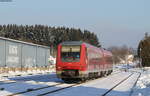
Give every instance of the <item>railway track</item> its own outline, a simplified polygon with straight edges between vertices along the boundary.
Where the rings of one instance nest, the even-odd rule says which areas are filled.
[[[36,88],[32,88],[28,89],[25,91],[20,92],[8,95],[6,96],[14,96],[26,93],[35,91],[47,88],[54,87],[59,86],[57,85],[62,85],[64,83],[57,83],[59,84],[50,85],[42,87]]]
[[[80,82],[81,83],[70,84],[64,85],[66,86],[60,87],[61,86],[65,83],[60,83],[52,85],[47,85],[45,82],[46,85],[42,87],[36,88],[29,88],[23,91],[14,93],[6,96],[17,96],[23,94],[30,93],[38,91],[43,90],[54,87],[56,87],[56,89],[42,93],[41,95],[41,93],[36,96],[41,96],[48,94],[54,93],[59,91],[67,89],[72,87],[75,86],[82,84],[83,84],[83,82]],[[8,83],[4,83],[4,84],[8,84],[20,82],[26,82],[24,80],[22,81],[13,81],[9,80],[9,83],[8,80],[7,81]],[[114,72],[116,73],[112,73],[111,75],[117,74],[121,72]],[[86,82],[84,82],[85,83],[90,82],[94,80],[90,80]],[[106,77],[102,77],[100,78],[104,78]],[[3,88],[0,88],[1,89],[3,90]],[[33,95],[35,96],[37,95]],[[38,82],[37,83],[38,85]]]
[[[9,84],[20,82],[31,81],[35,81],[33,78],[32,80],[30,76],[29,78],[27,77],[22,77],[22,79],[8,80],[6,80],[0,81],[0,85]],[[49,79],[53,79],[58,77],[56,76],[53,76],[49,77]],[[115,72],[110,75],[116,74],[121,72]],[[42,77],[41,80],[43,79]],[[38,82],[37,80],[36,82]]]
[[[26,94],[27,96],[29,92],[29,94],[34,93],[35,90],[36,93],[36,91],[41,91],[39,95],[38,92],[35,94],[37,95],[34,94],[34,96],[44,96],[45,95],[50,94],[63,90],[76,86],[78,86],[85,83],[92,82],[94,81],[92,80],[88,80],[90,81],[82,82],[81,82],[70,84],[63,83],[49,86],[42,87],[34,89],[28,89],[25,91],[20,92],[9,95],[7,96],[16,96]],[[119,72],[112,74],[111,75],[117,74]],[[105,78],[107,77],[101,77],[103,78],[98,78],[100,79]],[[42,92],[46,90],[47,90],[49,91],[46,92]],[[51,88],[54,87],[56,88]],[[97,80],[96,78],[95,80]]]
[[[31,89],[28,89],[25,91],[20,92],[9,95],[6,96],[15,96],[22,95],[28,93],[30,93],[36,91],[41,91],[47,89],[47,88],[51,88],[53,89],[48,89],[52,91],[45,92],[37,95],[33,95],[35,96],[43,96],[49,94],[50,94],[63,90],[76,86],[78,86],[85,83],[94,81],[92,80],[91,80],[86,82],[72,83],[71,84],[61,83],[57,84],[43,87],[37,88],[33,89],[35,88]],[[51,87],[56,87],[54,88]]]
[[[0,81],[0,85],[9,84],[16,83],[16,81],[10,80],[6,80],[4,81]]]
[[[113,92],[113,88],[114,89],[120,85],[132,76],[134,73],[131,74],[127,77],[122,80],[114,86],[107,91],[101,95],[99,96],[107,96],[107,94],[109,94],[112,90]],[[141,74],[140,72],[138,78],[137,76],[136,83],[135,81],[133,88],[135,86],[138,80],[141,75]],[[131,96],[133,90],[132,89],[129,95],[130,96]]]
[[[31,88],[24,91],[15,93],[8,95],[6,96],[15,96],[22,95],[27,93],[31,93],[31,92],[44,90],[50,88],[52,88],[52,91],[49,91],[41,94],[35,95],[33,96],[43,96],[48,94],[53,93],[66,89],[71,88],[71,87],[79,85],[85,83],[93,81],[91,80],[86,82],[70,83],[72,84],[64,83],[60,83],[52,85],[44,86],[45,87],[33,88],[31,90]],[[52,86],[53,87],[55,87],[54,91],[53,89]]]
[[[115,88],[125,81],[126,80],[133,75],[133,73],[129,75],[129,76],[122,80],[114,86],[107,91],[103,94],[100,96],[105,96]]]
[[[83,83],[78,83],[80,84],[76,84],[65,87],[54,90],[44,93],[37,95],[38,96],[42,96],[46,95],[57,92],[63,90],[70,88],[74,86],[80,85],[81,84],[85,84]],[[127,77],[121,81],[113,87],[106,92],[102,95],[100,96],[105,96],[116,87],[118,86],[123,82],[129,78],[133,75],[133,73],[131,74]],[[84,82],[87,83],[88,83],[88,82]],[[88,81],[90,82],[92,81]]]
[[[71,87],[79,85],[80,83],[79,84],[75,84],[67,86],[68,87],[59,88],[55,90],[54,90],[44,93],[37,95],[38,96],[42,96],[53,93],[66,89],[71,88]]]
[[[32,81],[39,82],[37,81],[36,80],[31,78],[32,77],[27,78],[29,77],[23,77],[20,79],[10,80],[6,80],[0,81],[0,85],[10,84],[20,82]],[[53,76],[49,77],[49,81],[51,79],[57,78],[57,76]],[[39,81],[43,79],[44,78],[40,78]]]
[[[134,87],[136,86],[137,82],[141,76],[141,74],[142,73],[138,72],[139,74],[138,79],[137,77],[136,81],[133,86],[129,95],[130,96],[132,95]]]

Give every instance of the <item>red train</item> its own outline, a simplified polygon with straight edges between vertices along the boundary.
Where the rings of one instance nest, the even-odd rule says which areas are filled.
[[[57,77],[62,79],[62,80],[66,81],[74,79],[86,80],[87,79],[100,77],[102,76],[111,74],[112,70],[113,72],[112,67],[113,65],[112,56],[111,52],[105,50],[101,48],[98,48],[86,43],[78,41],[71,41],[69,42],[64,42],[58,45],[57,53],[56,64],[56,71]]]

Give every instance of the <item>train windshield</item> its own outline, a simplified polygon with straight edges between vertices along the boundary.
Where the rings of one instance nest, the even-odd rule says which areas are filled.
[[[63,47],[62,45],[61,54],[61,58],[63,62],[79,62],[80,60],[80,46],[72,45],[73,46],[68,45],[64,45]]]

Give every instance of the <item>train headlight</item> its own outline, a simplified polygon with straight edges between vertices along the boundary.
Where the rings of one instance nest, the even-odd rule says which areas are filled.
[[[60,70],[61,68],[62,67],[57,67],[57,70]]]

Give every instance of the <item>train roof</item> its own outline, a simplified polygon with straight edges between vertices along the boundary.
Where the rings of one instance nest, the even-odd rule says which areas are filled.
[[[97,48],[96,46],[92,45],[82,41],[65,41],[60,44],[62,45],[80,45],[84,44],[89,47],[90,46]]]
[[[66,41],[59,44],[64,45],[80,45],[85,44],[87,47],[92,48],[103,51],[104,53],[104,55],[111,55],[113,54],[109,51],[102,48],[99,48],[90,44],[86,43],[82,41]]]
[[[82,41],[64,41],[66,42],[62,42],[61,45],[82,45],[83,44],[90,48],[98,49],[102,49],[103,48],[99,48],[93,45],[86,43]]]
[[[85,42],[79,41],[64,41],[66,42],[62,42],[61,45],[81,45]]]

